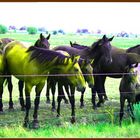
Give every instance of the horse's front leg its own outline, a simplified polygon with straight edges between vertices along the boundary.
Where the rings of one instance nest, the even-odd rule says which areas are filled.
[[[80,104],[80,108],[83,108],[84,106],[84,94],[85,90],[81,92]]]
[[[0,112],[3,112],[3,105],[2,101],[3,89],[3,80],[1,77],[0,81]],[[1,80],[2,79],[2,82]]]
[[[54,82],[51,83],[51,87],[52,97],[53,98],[52,101],[52,111],[54,112],[56,110],[55,97],[56,84],[55,80]]]
[[[98,93],[99,101],[97,104],[97,107],[100,107],[102,103],[104,103],[103,95],[105,95],[105,90],[104,86],[105,78],[104,76],[96,76],[96,85],[95,83],[97,92]]]
[[[25,106],[24,101],[23,94],[24,82],[20,80],[18,81],[19,95],[19,99],[21,107],[21,111],[24,111],[25,110]]]
[[[122,120],[124,112],[124,106],[125,100],[122,96],[121,94],[120,96],[120,116],[119,125],[122,126]]]
[[[13,87],[12,82],[12,77],[10,76],[11,77],[7,77],[8,86],[9,96],[9,108],[10,110],[15,108],[13,108],[12,94]]]
[[[25,127],[29,127],[29,111],[31,107],[30,93],[32,88],[32,86],[30,84],[26,83],[25,84],[25,93],[26,101],[25,110],[26,108],[25,115],[24,122],[23,126]]]
[[[39,127],[38,115],[38,111],[40,100],[40,95],[43,88],[45,84],[45,82],[42,82],[38,84],[35,89],[36,95],[36,97],[34,101],[34,107],[35,105],[34,109],[33,120],[34,118],[33,123],[33,128],[35,129]]]
[[[70,87],[71,91],[71,107],[72,111],[71,115],[72,119],[71,117],[71,123],[75,123],[76,119],[75,118],[75,94],[74,96],[75,92],[75,86],[71,85]]]
[[[51,89],[50,84],[50,78],[49,76],[47,80],[46,91],[46,103],[49,104],[50,104],[50,87]]]
[[[60,115],[60,105],[63,98],[63,95],[64,91],[63,93],[62,83],[61,85],[59,81],[58,83],[58,96],[57,100],[58,102],[57,113],[57,117],[61,116]]]

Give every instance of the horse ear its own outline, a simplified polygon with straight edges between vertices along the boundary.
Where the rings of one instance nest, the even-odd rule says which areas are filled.
[[[51,35],[50,33],[46,38],[48,41]]]
[[[102,39],[105,40],[107,40],[105,39],[107,38],[105,34]]]
[[[73,46],[73,44],[70,40],[70,44],[72,48]]]
[[[80,58],[80,56],[74,56],[73,59],[73,65],[78,62],[78,61]]]
[[[133,67],[138,67],[138,63],[139,62],[135,63]]]
[[[90,64],[93,64],[94,60],[95,59],[91,59],[90,62]]]
[[[114,36],[110,38],[107,40],[112,41],[113,40]]]
[[[43,40],[44,38],[45,37],[41,34],[43,33],[40,34],[40,39]]]

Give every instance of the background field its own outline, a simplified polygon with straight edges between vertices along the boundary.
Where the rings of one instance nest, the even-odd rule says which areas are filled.
[[[91,97],[91,90],[87,87],[85,94],[85,107],[81,110],[79,106],[80,102],[79,99],[81,94],[77,91],[75,95],[76,99],[76,123],[71,125],[70,121],[70,117],[71,113],[70,104],[66,105],[62,100],[61,111],[61,117],[59,118],[56,117],[56,112],[51,112],[51,104],[46,104],[45,93],[45,86],[41,95],[41,101],[39,111],[40,128],[37,130],[23,128],[22,125],[24,117],[24,112],[21,112],[18,100],[19,95],[17,84],[18,80],[13,77],[13,83],[14,87],[13,88],[14,110],[9,112],[8,107],[8,100],[9,95],[6,86],[4,89],[3,99],[4,107],[4,113],[0,115],[0,137],[57,137],[55,138],[64,137],[76,137],[81,138],[88,137],[92,138],[97,137],[104,137],[102,138],[111,137],[140,137],[139,130],[140,115],[139,106],[135,106],[136,110],[135,112],[136,116],[136,122],[137,123],[133,124],[128,116],[127,111],[125,114],[122,128],[120,128],[118,124],[119,114],[119,94],[118,90],[120,79],[107,78],[106,83],[106,90],[109,97],[109,101],[106,101],[104,106],[103,106],[97,110],[92,110]],[[70,41],[90,46],[94,41],[103,36],[85,35],[68,34],[66,35],[51,35],[50,42],[52,48],[58,45],[69,45]],[[127,38],[115,37],[111,43],[114,46],[121,48],[127,48],[135,45],[140,44],[140,37],[134,38]],[[28,42],[32,45],[39,38],[39,34],[34,35],[11,33],[8,34],[0,35],[0,39],[1,38],[7,37],[26,42]],[[32,108],[30,114],[30,120],[32,120],[33,108],[34,103],[33,102],[35,93],[33,88],[31,95],[32,99]]]

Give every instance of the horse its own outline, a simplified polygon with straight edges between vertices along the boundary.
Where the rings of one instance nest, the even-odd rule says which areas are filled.
[[[140,62],[140,55],[139,57],[140,51],[140,45],[139,45],[126,49],[121,49],[114,46],[111,47],[111,53],[110,51],[112,58],[112,62],[110,63],[106,63],[108,62],[104,61],[104,57],[102,56],[98,62],[98,69],[93,69],[94,81],[95,81],[94,88],[92,90],[92,100],[93,108],[96,109],[96,107],[102,106],[101,105],[101,103],[108,99],[105,90],[105,81],[107,76],[113,78],[121,78],[123,73],[126,66],[137,62]],[[72,44],[70,41],[70,43],[73,49],[74,48],[80,50],[80,51],[83,50],[90,48],[90,46],[86,46],[77,44],[78,43]],[[100,93],[104,98],[104,100],[100,100],[99,98],[99,101],[96,106],[95,100],[96,92],[98,93],[98,97]],[[96,89],[100,89],[99,91]],[[100,74],[102,75],[99,75]]]
[[[50,45],[48,41],[50,37],[50,33],[47,37],[44,37],[42,33],[40,33],[40,37],[34,44],[34,46],[38,47],[43,48],[49,49]],[[20,80],[18,81],[19,97],[20,104],[21,106],[21,110],[24,111],[25,109],[24,101],[23,96],[23,92],[24,82]],[[11,76],[7,77],[8,88],[9,94],[9,108],[10,110],[14,109],[13,105],[12,96],[13,84],[12,86]],[[9,43],[16,40],[9,38],[1,38],[0,41],[0,49],[3,51],[6,45]]]
[[[120,127],[122,124],[122,120],[124,112],[124,108],[125,100],[129,101],[128,102],[127,109],[129,113],[133,123],[134,123],[135,119],[135,117],[133,111],[133,106],[135,103],[140,101],[139,97],[140,95],[140,82],[138,78],[138,74],[139,70],[138,67],[138,63],[131,65],[125,67],[125,70],[121,80],[119,88],[120,94],[120,118],[119,123]]]
[[[57,82],[59,83],[60,81],[61,85],[64,85],[65,89],[67,92],[67,93],[69,92],[67,88],[67,85],[69,85],[69,82],[71,85],[71,81],[69,81],[68,80],[67,77],[63,77],[62,79],[62,77],[50,76],[49,78],[48,76],[47,83],[46,95],[47,101],[46,101],[47,103],[50,102],[49,93],[50,88],[53,96],[52,99],[52,111],[56,110],[55,109],[55,98],[54,94],[55,95],[56,84]],[[82,73],[86,75],[84,75],[85,80],[87,83],[90,89],[91,88],[94,86],[94,80],[92,74],[93,68],[91,67],[91,63],[93,63],[84,59],[80,58],[78,62],[80,66]],[[81,108],[84,107],[84,91],[82,91],[81,94],[80,102],[80,106]],[[66,104],[68,102],[64,94],[63,88],[61,91],[63,94],[61,95],[64,95],[63,98]],[[55,70],[56,71],[52,71],[51,70],[50,75],[57,74],[55,73],[59,74],[59,72]],[[66,81],[68,81],[67,84],[66,83]],[[74,92],[75,94],[75,91]]]
[[[12,75],[16,77],[18,79],[25,82],[25,88],[26,104],[25,108],[26,108],[23,127],[28,127],[29,125],[29,112],[31,107],[30,94],[33,86],[35,86],[36,97],[34,101],[35,108],[34,106],[33,123],[32,122],[33,128],[39,128],[38,113],[38,109],[40,101],[40,95],[43,88],[48,75],[50,71],[55,69],[62,70],[64,74],[68,74],[69,73],[73,75],[68,78],[74,83],[72,84],[76,84],[78,92],[79,91],[83,91],[85,88],[85,81],[80,68],[78,62],[79,57],[74,57],[73,59],[58,52],[56,52],[52,50],[48,50],[46,49],[33,46],[27,48],[21,43],[17,41],[12,41],[14,42],[9,43],[5,46],[4,53],[4,60],[6,63],[6,72],[8,75]],[[0,111],[2,108],[2,106],[0,106]],[[40,75],[44,75],[45,76],[40,76]]]
[[[100,65],[101,63],[105,63],[109,64],[112,63],[112,57],[111,53],[112,47],[110,43],[113,40],[114,36],[110,38],[107,38],[105,34],[102,38],[93,43],[90,47],[86,47],[85,49],[78,49],[66,46],[59,46],[54,48],[54,50],[62,50],[67,52],[71,55],[78,55],[76,54],[80,55],[81,58],[86,59],[94,59],[94,63],[92,64],[93,70],[93,75],[97,70],[97,73],[100,69]],[[102,89],[100,85],[100,81],[96,82],[96,79],[94,75],[94,81],[96,85],[96,89],[99,92],[97,93],[102,93]],[[103,102],[104,102],[102,94],[98,94],[99,98],[99,102],[98,104],[102,103]],[[94,96],[95,97],[93,93],[92,95],[92,100],[93,108],[96,108],[95,100]],[[95,88],[92,88],[92,92],[93,90],[94,92]],[[95,85],[93,86],[95,87]]]

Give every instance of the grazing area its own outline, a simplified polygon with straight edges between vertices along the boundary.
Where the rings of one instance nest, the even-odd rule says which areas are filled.
[[[13,94],[14,110],[8,110],[9,104],[9,95],[7,85],[4,85],[3,102],[3,110],[4,112],[0,114],[0,138],[5,137],[10,138],[17,137],[15,138],[27,137],[42,138],[40,137],[51,138],[62,138],[60,137],[69,138],[94,138],[98,137],[107,138],[111,137],[115,138],[140,137],[139,129],[140,123],[140,104],[136,104],[134,107],[135,122],[133,125],[125,104],[124,110],[124,114],[123,118],[122,127],[119,126],[120,97],[119,88],[120,78],[116,79],[107,77],[105,84],[106,92],[108,97],[108,101],[105,101],[104,105],[96,109],[98,110],[93,110],[92,106],[91,97],[92,97],[91,93],[91,89],[87,86],[84,96],[84,102],[85,106],[82,108],[80,108],[80,100],[81,92],[76,91],[75,96],[75,105],[76,123],[72,125],[70,121],[71,115],[71,110],[70,103],[66,105],[62,99],[61,108],[61,114],[60,118],[57,118],[57,111],[52,112],[52,104],[46,104],[46,86],[43,88],[40,99],[40,103],[38,111],[38,116],[40,127],[37,129],[24,128],[23,124],[25,112],[21,111],[19,100],[18,79],[12,77],[13,87]],[[84,34],[82,35],[77,34],[53,35],[51,34],[49,41],[51,50],[54,46],[65,45],[70,45],[70,41],[89,46],[98,39],[102,38],[103,35]],[[0,34],[0,38],[11,38],[20,41],[28,43],[32,46],[39,37],[39,34],[31,35],[22,33],[8,33],[6,34]],[[115,36],[113,40],[110,42],[112,46],[116,46],[120,48],[125,49],[140,44],[140,37],[134,38],[124,38]],[[31,121],[34,110],[35,88],[33,88],[31,92],[31,107],[29,117]],[[107,35],[108,37],[112,37],[112,35]],[[58,95],[57,91],[55,96]],[[50,97],[50,98],[52,102],[52,97]],[[98,97],[95,98],[98,100]]]

